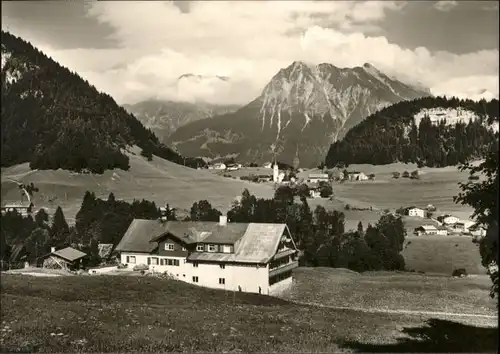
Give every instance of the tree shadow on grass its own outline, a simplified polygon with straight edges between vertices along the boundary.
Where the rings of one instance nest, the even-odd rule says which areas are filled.
[[[354,341],[342,342],[341,347],[353,349],[358,352],[369,352],[373,353],[380,352],[390,353],[419,352],[444,352],[448,353],[453,352],[467,352],[471,353],[486,352],[497,352],[498,344],[498,328],[477,327],[450,321],[433,318],[427,321],[427,324],[421,327],[404,328],[402,332],[407,337],[399,338],[397,343],[391,344],[367,344]]]

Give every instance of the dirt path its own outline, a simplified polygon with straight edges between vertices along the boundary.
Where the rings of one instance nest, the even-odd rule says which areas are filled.
[[[310,306],[314,306],[333,309],[338,310],[349,310],[370,313],[402,314],[415,315],[419,316],[420,315],[438,316],[451,317],[474,318],[478,318],[489,319],[497,321],[498,317],[497,316],[480,314],[461,313],[449,312],[427,311],[406,310],[400,309],[388,309],[366,308],[355,307],[335,306],[321,304],[317,303],[296,301],[292,300],[287,300],[296,304]]]

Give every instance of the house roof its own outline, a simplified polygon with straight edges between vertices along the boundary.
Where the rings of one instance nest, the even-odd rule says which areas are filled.
[[[286,224],[256,223],[228,223],[222,227],[218,222],[169,221],[163,224],[155,220],[143,220],[135,219],[115,250],[123,252],[150,252],[154,250],[157,242],[169,234],[188,244],[199,243],[234,244],[235,252],[230,254],[220,253],[192,253],[188,258],[188,260],[253,263],[267,263],[274,255],[280,240],[286,228]]]
[[[131,223],[129,227],[117,246],[115,250],[122,252],[144,252],[148,253],[152,251],[156,248],[156,245],[150,243],[150,239],[161,235],[165,232],[164,229],[165,228],[164,224],[157,220],[134,219]]]
[[[86,254],[82,252],[71,247],[66,247],[66,248],[55,251],[51,253],[51,255],[55,255],[66,260],[71,262],[77,260],[86,256]]]
[[[240,240],[235,243],[235,252],[231,254],[217,253],[193,253],[187,257],[190,260],[197,261],[201,260],[206,261],[235,262],[250,263],[267,263],[274,255],[282,235],[286,227],[286,224],[255,223],[247,224],[246,230]]]
[[[314,174],[309,174],[308,177],[311,178],[328,178],[328,174],[322,173],[312,173]]]
[[[31,203],[12,203],[10,204],[6,204],[2,207],[5,208],[28,208],[33,204]]]
[[[418,227],[417,226],[416,230],[421,229],[425,230],[426,231],[433,230],[437,230],[435,226],[431,225],[422,225]]]

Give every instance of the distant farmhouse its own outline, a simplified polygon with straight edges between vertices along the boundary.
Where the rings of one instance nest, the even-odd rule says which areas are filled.
[[[1,208],[1,211],[2,215],[8,212],[11,212],[16,211],[24,217],[28,217],[27,216],[32,213],[34,205],[34,204],[29,202],[27,203],[22,203],[14,204],[16,203],[8,204],[7,204]]]
[[[348,174],[347,179],[351,181],[364,181],[369,179],[369,177],[365,174],[362,172],[355,171],[353,172],[348,172]]]
[[[436,219],[446,225],[453,225],[460,221],[460,219],[456,217],[449,215],[441,215]]]
[[[405,208],[405,215],[419,217],[424,218],[425,216],[425,210],[414,206],[409,207]]]
[[[307,181],[310,183],[318,183],[324,181],[322,182],[327,182],[329,181],[329,177],[328,174],[322,173],[316,173],[314,174],[309,174],[308,179]]]
[[[126,264],[131,268],[140,264],[148,265],[149,270],[156,272],[167,272],[179,280],[206,287],[266,294],[274,294],[291,285],[292,281],[292,272],[298,265],[297,257],[298,251],[286,224],[254,223],[227,223],[227,216],[221,216],[219,222],[203,222],[171,221],[164,223],[157,220],[134,219],[116,249],[120,254],[122,264]]]
[[[432,225],[423,225],[418,227],[414,229],[414,234],[418,236],[427,235],[441,235],[445,236],[448,234],[448,230],[444,227],[440,226],[436,227]]]

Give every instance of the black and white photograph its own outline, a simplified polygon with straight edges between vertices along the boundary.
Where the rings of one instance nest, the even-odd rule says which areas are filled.
[[[493,353],[498,351],[499,135],[499,1],[298,1],[275,0],[191,1],[1,0],[1,86],[0,353]]]

